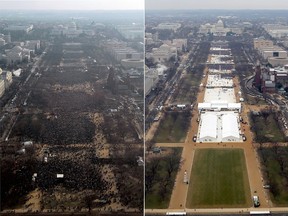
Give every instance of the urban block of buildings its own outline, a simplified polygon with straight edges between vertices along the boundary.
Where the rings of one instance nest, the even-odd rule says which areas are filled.
[[[12,72],[8,71],[3,71],[0,67],[0,96],[1,98],[4,94],[6,89],[7,90],[9,88],[12,83]]]
[[[287,51],[282,48],[273,44],[273,41],[264,39],[262,38],[255,38],[254,41],[254,48],[258,50],[259,54],[265,59],[274,67],[279,66],[283,66],[287,64],[288,64],[288,60]]]
[[[282,88],[288,87],[288,64],[283,67],[272,68],[266,67],[262,67],[259,65],[255,67],[255,71],[254,84],[256,88],[260,91],[264,93],[272,93],[276,92],[276,85],[277,83],[282,85]]]

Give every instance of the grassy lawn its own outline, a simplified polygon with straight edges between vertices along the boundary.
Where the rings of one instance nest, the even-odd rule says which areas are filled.
[[[184,142],[186,137],[186,134],[190,124],[191,114],[190,112],[186,112],[178,113],[174,112],[176,113],[166,113],[164,117],[161,121],[158,129],[156,133],[154,138],[157,143],[178,142]]]
[[[169,151],[169,155],[165,154],[162,156],[157,156],[157,158],[153,158],[156,160],[147,160],[145,170],[145,178],[147,179],[149,174],[151,176],[151,169],[154,164],[158,162],[157,170],[156,174],[153,178],[151,190],[150,189],[148,193],[146,190],[145,201],[145,208],[150,209],[156,209],[154,208],[161,209],[168,208],[172,191],[179,166],[182,150],[182,148],[166,148],[167,151]],[[170,177],[168,177],[167,168],[169,165],[169,161],[175,164],[173,171]],[[169,181],[167,187],[166,193],[161,193],[161,189],[163,185],[167,180]]]
[[[285,137],[282,131],[279,127],[277,122],[274,118],[273,116],[274,114],[273,113],[269,115],[266,120],[265,120],[263,116],[259,115],[253,115],[252,117],[252,121],[254,128],[253,130],[256,136],[256,142],[285,142]],[[266,126],[269,125],[269,127]]]
[[[288,190],[287,186],[288,180],[288,174],[287,165],[285,166],[288,162],[288,147],[273,147],[271,148],[264,148],[258,149],[258,154],[260,155],[263,166],[264,172],[265,183],[270,185],[271,189],[269,189],[271,199],[273,203],[277,206],[288,206]],[[281,169],[281,164],[283,164],[284,169]]]
[[[242,207],[248,207],[252,205],[251,200],[249,183],[244,154],[243,150],[239,149],[200,149],[195,152],[193,165],[190,180],[189,188],[186,205],[187,208],[199,208]]]

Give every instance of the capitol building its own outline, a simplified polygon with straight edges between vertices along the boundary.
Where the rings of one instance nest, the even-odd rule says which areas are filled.
[[[219,20],[216,24],[212,24],[208,23],[205,24],[200,26],[199,33],[206,34],[211,33],[216,36],[226,36],[227,32],[231,31],[230,30],[229,28],[225,28],[224,25],[223,21],[221,20]]]

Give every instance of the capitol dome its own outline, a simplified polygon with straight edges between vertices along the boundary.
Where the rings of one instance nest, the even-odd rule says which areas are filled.
[[[68,29],[75,30],[77,29],[76,23],[75,22],[71,22],[68,26]]]
[[[219,20],[216,25],[216,27],[224,27],[224,24],[222,20]]]

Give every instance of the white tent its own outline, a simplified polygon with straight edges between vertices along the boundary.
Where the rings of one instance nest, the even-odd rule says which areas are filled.
[[[215,142],[217,138],[217,116],[214,114],[210,114],[203,114],[201,117],[201,125],[199,137],[199,141],[202,142]]]
[[[241,103],[229,103],[228,105],[228,109],[231,110],[238,110],[236,111],[241,112]]]
[[[239,126],[236,115],[230,114],[226,114],[222,116],[222,141],[224,142],[235,141],[239,141],[240,137],[239,130]]]
[[[239,112],[241,112],[241,103],[228,103],[225,101],[213,101],[210,103],[200,103],[198,104],[198,108],[199,112],[206,110],[206,111],[211,110],[234,110],[232,111],[237,110]]]

